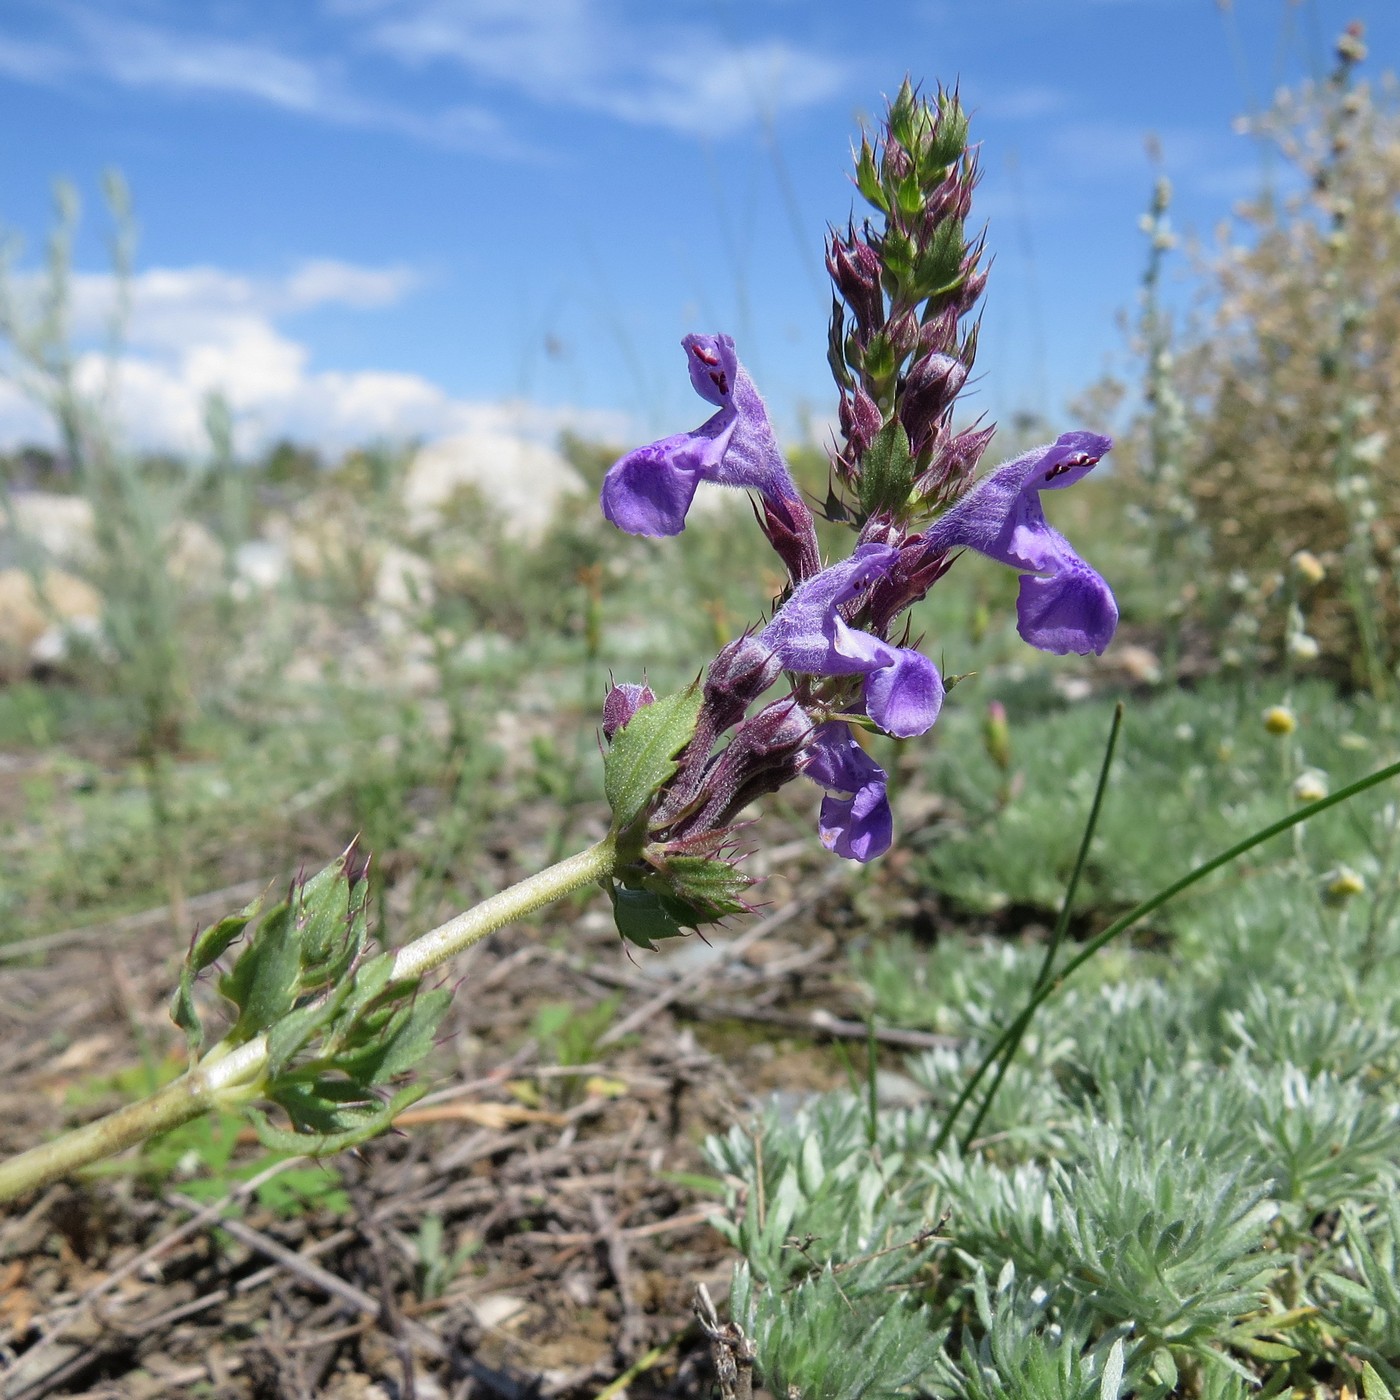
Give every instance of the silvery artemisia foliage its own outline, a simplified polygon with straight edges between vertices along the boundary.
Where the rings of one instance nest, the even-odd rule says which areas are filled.
[[[648,708],[638,686],[617,687],[606,704],[610,770],[634,769],[639,760],[656,781],[644,804],[613,818],[625,855],[614,891],[621,929],[640,942],[743,909],[747,880],[733,866],[732,835],[737,814],[755,798],[805,774],[824,790],[818,831],[825,846],[845,857],[867,862],[890,847],[893,830],[885,773],[859,742],[863,730],[909,739],[930,729],[944,700],[944,681],[898,620],[943,576],[961,551],[972,549],[1022,573],[1017,626],[1027,643],[1052,652],[1101,652],[1114,634],[1118,610],[1108,585],[1044,519],[1040,493],[1070,485],[1092,469],[1112,445],[1105,436],[1075,431],[973,480],[994,429],[981,423],[955,430],[953,410],[975,361],[979,325],[970,318],[985,286],[982,237],[966,232],[978,166],[957,92],[922,97],[906,82],[890,104],[882,128],[856,152],[855,185],[876,216],[828,233],[827,265],[835,291],[828,344],[842,427],[822,514],[856,532],[850,556],[823,563],[811,512],[782,458],[762,399],[727,334],[691,334],[682,341],[692,386],[714,412],[696,428],[632,450],[612,466],[601,489],[606,518],[629,533],[661,537],[679,534],[696,493],[706,483],[753,492],[760,526],[784,564],[789,583],[770,621],[725,647],[690,693],[695,701],[647,720],[643,737],[617,745]],[[749,714],[781,676],[789,693]]]

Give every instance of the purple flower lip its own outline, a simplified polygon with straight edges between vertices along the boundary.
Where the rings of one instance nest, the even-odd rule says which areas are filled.
[[[848,724],[828,722],[814,730],[803,772],[825,790],[819,818],[819,834],[824,847],[845,858],[866,862],[884,853],[892,843],[893,819],[887,796],[887,774],[857,743]]]
[[[1066,539],[1046,522],[1039,496],[1041,490],[1068,487],[1088,473],[1111,448],[1111,439],[1088,431],[1065,433],[1055,442],[1031,451],[991,471],[930,527],[925,537],[928,556],[964,546],[1023,572],[1018,599],[1018,631],[1029,644],[1056,654],[1102,652],[1114,636],[1119,612],[1109,585],[1077,553]]]
[[[916,650],[896,647],[870,633],[850,627],[840,614],[841,605],[860,596],[893,569],[901,553],[895,546],[873,542],[859,546],[851,556],[826,569],[799,586],[757,639],[777,653],[785,669],[802,674],[822,676],[864,675],[863,700],[866,714],[886,733],[903,738],[922,734],[936,721],[944,691],[936,666]]]
[[[627,533],[657,537],[677,534],[684,528],[686,516],[701,481],[757,491],[787,518],[806,510],[779,451],[763,402],[736,354],[733,339],[726,335],[687,335],[683,341],[692,385],[699,396],[719,410],[707,421],[688,433],[677,434],[628,452],[609,469],[600,492],[603,515]]]

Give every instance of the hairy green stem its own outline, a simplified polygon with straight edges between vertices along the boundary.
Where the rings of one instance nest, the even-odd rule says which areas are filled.
[[[1389,765],[1313,803],[1307,805],[1228,848],[1161,889],[1115,921],[1083,946],[1061,969],[1053,979],[1034,988],[1019,1018],[1005,1029],[984,1056],[933,1140],[930,1152],[935,1155],[946,1145],[958,1116],[979,1083],[1005,1053],[1015,1037],[1022,1034],[1031,1016],[1072,974],[1112,940],[1182,892],[1259,845],[1322,812],[1400,775],[1400,761]]]
[[[222,1102],[240,1102],[256,1096],[261,1087],[268,1056],[266,1037],[260,1035],[238,1046],[216,1045],[197,1066],[153,1095],[0,1163],[0,1201],[7,1201],[208,1112]],[[397,950],[391,980],[412,981],[439,967],[491,933],[609,874],[617,858],[612,836],[500,892]]]

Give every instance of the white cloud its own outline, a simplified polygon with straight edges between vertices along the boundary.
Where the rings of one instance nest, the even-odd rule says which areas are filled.
[[[440,109],[367,96],[365,57],[413,65],[447,59],[482,87],[513,90],[545,106],[570,106],[688,134],[722,136],[780,111],[816,103],[835,93],[846,75],[843,63],[780,39],[733,42],[691,21],[658,20],[609,0],[331,0],[325,6],[341,26],[329,35],[338,48],[314,57],[297,56],[270,42],[195,30],[178,7],[176,24],[158,24],[123,13],[123,4],[71,1],[48,11],[49,31],[42,42],[0,34],[0,74],[51,87],[95,76],[125,87],[250,101],[335,124],[396,132],[412,139],[509,158],[540,157],[479,94]]]
[[[120,16],[112,10],[69,4],[53,10],[53,18],[64,23],[42,44],[0,34],[0,74],[35,84],[56,86],[95,76],[129,88],[163,91],[177,95],[238,97],[338,125],[384,130],[433,144],[474,150],[502,157],[535,156],[492,111],[462,103],[434,112],[366,98],[359,84],[348,82],[338,61],[313,61],[290,55],[271,45],[164,27]]]
[[[326,104],[325,82],[311,65],[261,45],[175,33],[90,10],[71,10],[70,14],[78,33],[88,42],[89,54],[111,78],[127,86],[164,88],[177,91],[220,92],[249,97],[291,110],[312,111]]]
[[[286,435],[333,451],[374,439],[432,438],[459,433],[500,433],[547,442],[569,425],[598,436],[622,436],[627,425],[618,415],[513,403],[480,403],[457,399],[421,375],[381,370],[348,371],[314,367],[308,348],[281,329],[277,320],[312,306],[334,304],[362,308],[386,306],[406,293],[417,281],[409,269],[363,267],[331,260],[305,261],[281,279],[254,278],[212,267],[150,269],[133,278],[127,347],[115,372],[114,418],[121,440],[136,448],[196,453],[208,450],[203,418],[208,394],[222,393],[233,409],[239,446],[244,451]],[[115,286],[109,274],[80,274],[73,279],[73,329],[76,342],[94,344],[111,314]],[[10,384],[0,378],[0,445],[55,439],[45,416]],[[93,396],[102,391],[110,368],[103,354],[89,348],[77,358],[79,387]]]
[[[285,294],[290,305],[300,308],[308,308],[327,303],[337,303],[357,308],[370,309],[394,304],[418,285],[419,279],[415,271],[407,267],[369,268],[331,259],[317,259],[303,262],[285,281]]]
[[[844,66],[833,59],[783,41],[729,42],[693,24],[639,21],[632,10],[625,21],[603,0],[389,0],[383,5],[341,4],[342,13],[380,12],[365,34],[368,43],[412,65],[447,59],[478,78],[522,91],[539,102],[598,111],[640,125],[657,125],[688,134],[722,136],[782,109],[809,105],[833,95],[844,81]]]

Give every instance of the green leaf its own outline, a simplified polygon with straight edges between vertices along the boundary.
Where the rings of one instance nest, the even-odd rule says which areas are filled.
[[[908,436],[898,419],[892,419],[880,431],[863,457],[863,473],[860,485],[861,506],[869,515],[883,510],[896,514],[907,505],[914,477],[914,468]]]
[[[970,122],[959,100],[947,95],[939,104],[938,118],[928,150],[929,160],[941,167],[948,167],[961,156],[966,148]]]
[[[192,1054],[197,1053],[203,1042],[203,1029],[194,1000],[194,986],[199,974],[217,960],[241,934],[261,909],[263,899],[259,896],[237,913],[226,917],[197,934],[182,965],[179,985],[171,1001],[170,1015],[177,1026],[184,1031]]]
[[[296,921],[301,933],[302,960],[309,968],[325,963],[349,929],[351,890],[345,875],[348,852],[301,884],[294,894]]]
[[[962,265],[966,248],[963,223],[956,219],[948,219],[937,226],[927,245],[920,253],[913,269],[913,291],[918,298],[932,297],[953,290],[962,281]]]
[[[888,200],[881,186],[876,166],[873,149],[868,139],[862,138],[861,150],[857,159],[855,178],[857,187],[864,198],[879,211],[887,213],[889,207]]]
[[[247,924],[257,917],[262,907],[263,899],[261,894],[237,913],[225,917],[196,935],[186,959],[188,966],[196,973],[203,971],[226,952],[229,946],[241,935]]]
[[[338,1008],[333,1000],[324,1001],[319,1000],[291,1011],[277,1021],[267,1032],[268,1060],[267,1076],[271,1080],[277,1080],[290,1061],[308,1042],[317,1031],[334,1017]]]
[[[650,891],[616,886],[610,892],[613,900],[615,923],[619,933],[625,940],[644,949],[654,950],[656,939],[684,936],[686,929],[672,911],[676,904]]]
[[[697,682],[640,709],[615,736],[605,759],[604,788],[613,815],[612,830],[619,833],[632,825],[648,806],[653,797],[677,770],[675,756],[693,736],[703,696]]]
[[[355,971],[350,991],[345,999],[342,1009],[342,1017],[347,1025],[359,1019],[376,999],[383,994],[389,985],[395,959],[393,953],[387,951],[359,965]]]
[[[1393,1396],[1381,1377],[1369,1361],[1363,1362],[1361,1378],[1364,1400],[1394,1400]]]
[[[451,988],[437,988],[414,996],[408,1004],[397,1009],[393,1021],[358,1052],[336,1057],[334,1063],[355,1079],[363,1087],[378,1085],[411,1068],[426,1056],[432,1048],[437,1031],[452,999]]]
[[[276,1127],[259,1111],[250,1109],[250,1117],[261,1141],[272,1150],[292,1154],[319,1156],[332,1154],[366,1141],[392,1126],[393,1119],[427,1091],[427,1085],[410,1085],[384,1104],[365,1108],[358,1121],[353,1121],[351,1109],[338,1110],[352,1124],[340,1130],[323,1132],[289,1131]]]
[[[1125,1364],[1123,1337],[1118,1337],[1114,1342],[1105,1361],[1100,1383],[1100,1400],[1117,1400],[1121,1393]]]
[[[1234,1345],[1247,1354],[1261,1360],[1272,1361],[1289,1361],[1302,1354],[1295,1348],[1286,1344],[1257,1338],[1236,1338]]]
[[[300,964],[300,936],[285,901],[265,917],[230,974],[220,980],[220,991],[239,1008],[239,1016],[227,1039],[235,1044],[242,1043],[270,1026],[291,1008],[298,991]]]

